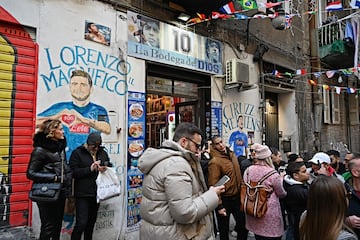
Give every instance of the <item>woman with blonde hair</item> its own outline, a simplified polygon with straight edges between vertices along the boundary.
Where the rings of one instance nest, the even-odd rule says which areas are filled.
[[[300,240],[316,240],[320,239],[325,240],[357,240],[356,236],[345,224],[345,219],[348,203],[346,191],[344,185],[336,177],[321,175],[311,184],[309,191],[307,205],[307,210],[303,215],[300,224]]]
[[[69,195],[71,187],[71,178],[72,180],[71,170],[66,161],[65,156],[66,140],[64,136],[63,127],[60,120],[45,120],[39,127],[38,131],[33,138],[33,144],[34,148],[31,154],[26,176],[35,183],[61,183],[61,189],[59,198],[50,202],[43,200],[39,200],[36,202],[39,209],[39,212],[41,223],[40,235],[39,240],[59,240],[63,217],[64,213],[65,199]]]

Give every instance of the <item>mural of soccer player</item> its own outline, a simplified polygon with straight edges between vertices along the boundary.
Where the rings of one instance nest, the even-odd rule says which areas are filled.
[[[243,115],[239,115],[237,120],[238,126],[238,130],[236,130],[230,135],[229,142],[230,147],[232,148],[235,153],[237,157],[240,156],[247,156],[248,138],[247,134],[243,131],[244,121],[244,117]]]
[[[206,51],[206,60],[212,63],[221,63],[221,47],[219,42],[207,38],[205,43]]]
[[[133,22],[137,25],[138,30],[133,33],[135,38],[137,38],[138,42],[149,46],[158,48],[160,44],[160,38],[159,34],[160,30],[160,26],[159,21],[149,18],[145,17],[141,15],[137,15],[136,18],[133,15],[132,18]]]
[[[36,122],[38,123],[42,122],[46,119],[59,119],[63,124],[68,147],[66,150],[67,159],[69,159],[72,151],[79,146],[85,143],[88,135],[92,132],[101,132],[106,134],[110,134],[111,128],[109,123],[109,119],[107,111],[105,108],[90,101],[90,96],[94,90],[91,76],[88,73],[81,70],[74,70],[70,78],[70,92],[73,100],[69,102],[59,102],[49,107],[49,108],[38,114]]]

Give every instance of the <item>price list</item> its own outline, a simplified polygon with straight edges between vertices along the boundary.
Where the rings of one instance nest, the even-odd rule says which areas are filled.
[[[214,136],[216,135],[221,136],[222,134],[222,102],[220,102],[212,101],[211,106],[211,135]]]

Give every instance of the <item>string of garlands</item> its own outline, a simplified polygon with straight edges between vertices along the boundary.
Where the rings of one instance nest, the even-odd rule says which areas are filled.
[[[197,16],[188,20],[187,25],[189,26],[208,21],[219,19],[225,20],[230,19],[240,20],[255,19],[264,19],[268,18],[272,19],[278,17],[280,13],[276,12],[272,14],[259,13],[252,16],[245,15],[245,13],[254,10],[261,8],[273,8],[278,6],[290,0],[286,0],[274,3],[262,3],[258,5],[261,7],[256,8],[252,8],[241,10],[235,10],[232,2],[228,3],[229,4],[223,6],[221,9],[224,9],[224,6],[230,5],[227,9],[222,12],[213,11],[210,16],[205,16],[207,15],[201,13],[197,13]],[[358,9],[360,6],[360,0],[358,0],[359,4],[351,8],[343,8],[341,2],[337,8],[332,8],[332,4],[323,11],[319,11],[318,9],[312,9],[309,11],[303,13],[302,15],[314,15],[319,12],[326,12],[350,10]],[[286,22],[286,28],[290,28],[292,19],[293,17],[297,16],[301,17],[301,14],[285,14]]]
[[[321,71],[317,72],[312,72],[308,73],[305,69],[300,69],[296,70],[296,73],[292,73],[288,72],[281,73],[277,70],[273,70],[272,73],[265,73],[264,76],[273,76],[277,78],[292,78],[300,76],[308,76],[312,75],[317,79],[323,74],[325,74],[325,75],[328,79],[333,78],[336,73],[341,73],[345,76],[349,76],[353,74],[358,73],[360,72],[360,64],[357,65],[359,66],[350,68],[334,70]],[[316,81],[318,80],[309,79],[308,78],[307,82],[309,85],[316,86],[320,86],[325,90],[329,90],[334,89],[335,91],[338,95],[342,93],[343,92],[345,92],[349,94],[360,94],[360,89],[358,88],[351,87],[335,86],[337,85],[320,84]],[[339,78],[340,79],[341,78],[341,74]]]
[[[345,87],[332,85],[324,84],[318,84],[316,80],[309,79],[308,82],[309,85],[317,86],[321,86],[324,90],[328,90],[334,89],[336,93],[336,94],[340,95],[343,92],[350,94],[355,94],[359,95],[360,94],[360,90],[359,88],[349,87]]]
[[[356,73],[360,73],[360,65],[359,63],[357,67],[333,70],[329,70],[313,72],[307,72],[306,69],[299,69],[294,73],[286,72],[282,73],[277,70],[273,70],[271,73],[267,73],[264,75],[272,75],[276,77],[281,78],[285,77],[292,78],[297,76],[312,75],[316,78],[318,79],[322,74],[325,74],[328,78],[332,78],[335,74],[336,73],[340,72],[345,76],[349,76]]]

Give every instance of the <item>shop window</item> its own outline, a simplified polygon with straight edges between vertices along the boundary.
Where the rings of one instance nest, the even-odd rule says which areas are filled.
[[[340,97],[341,95],[336,94],[334,89],[329,89],[331,90],[323,90],[323,94],[324,112],[324,123],[333,124],[339,124],[340,122]]]

